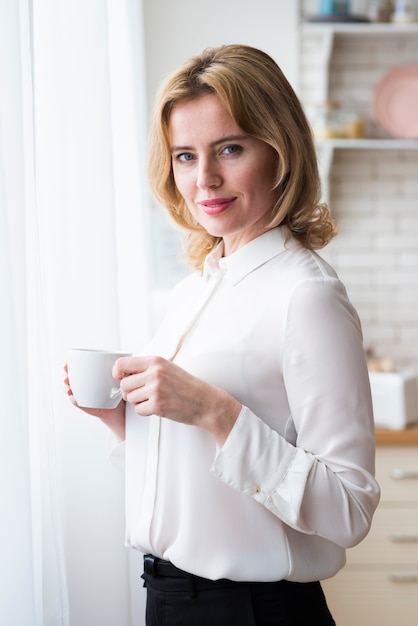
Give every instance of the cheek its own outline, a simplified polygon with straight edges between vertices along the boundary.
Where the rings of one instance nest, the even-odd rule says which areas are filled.
[[[179,193],[185,199],[190,195],[191,187],[192,187],[191,182],[189,177],[183,174],[179,174],[173,169],[174,182]]]
[[[261,168],[250,169],[240,177],[241,188],[246,190],[250,196],[262,196],[267,194],[272,184],[270,177],[266,170]]]
[[[270,160],[260,172],[259,170],[258,183],[260,188],[263,189],[266,194],[270,195],[273,191],[276,175],[276,167],[273,168]]]

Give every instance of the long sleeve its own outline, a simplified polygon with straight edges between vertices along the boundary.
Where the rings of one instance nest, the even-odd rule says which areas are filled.
[[[319,535],[345,548],[355,545],[367,534],[379,497],[379,489],[374,478],[374,435],[371,399],[360,325],[356,314],[348,300],[344,288],[337,278],[303,281],[295,290],[290,301],[286,323],[283,375],[290,411],[291,432],[298,433],[294,441],[288,441],[245,406],[227,441],[217,456],[211,470],[227,484],[249,495],[265,506],[289,526],[303,533]]]

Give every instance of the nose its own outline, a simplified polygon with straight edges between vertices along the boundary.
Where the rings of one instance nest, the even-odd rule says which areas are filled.
[[[217,187],[221,184],[222,178],[219,166],[213,159],[207,158],[202,158],[199,160],[197,180],[196,183],[197,187],[201,189],[205,189]]]

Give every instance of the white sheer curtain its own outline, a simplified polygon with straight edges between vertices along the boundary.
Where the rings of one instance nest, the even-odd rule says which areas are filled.
[[[142,11],[140,0],[0,0],[0,283],[2,302],[0,309],[1,354],[0,473],[0,623],[16,626],[82,626],[89,623],[132,625],[127,591],[115,591],[114,579],[128,577],[126,558],[109,540],[116,528],[115,545],[123,542],[122,481],[101,472],[103,438],[93,420],[77,414],[61,392],[61,371],[68,347],[78,345],[137,350],[149,334],[148,199],[144,178],[145,110]],[[113,597],[118,621],[110,617]],[[98,458],[98,472],[91,469]],[[103,575],[104,562],[110,574]]]

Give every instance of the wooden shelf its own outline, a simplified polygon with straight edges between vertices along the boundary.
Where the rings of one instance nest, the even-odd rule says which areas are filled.
[[[334,34],[365,35],[369,36],[378,35],[395,35],[413,33],[418,33],[418,23],[406,23],[402,24],[388,23],[337,23],[305,22],[302,26],[302,31],[333,33]]]
[[[333,163],[335,150],[418,150],[418,139],[397,139],[393,138],[383,139],[364,138],[358,139],[352,139],[337,138],[333,139],[319,139],[315,140],[315,144],[317,152],[322,184],[323,195],[322,200],[328,204],[330,197],[329,183],[331,170]]]
[[[316,140],[315,142],[318,147],[329,149],[358,149],[397,150],[418,150],[418,139],[375,139],[371,138],[353,139],[335,138],[337,139],[324,139]]]
[[[375,433],[376,439],[376,444],[379,446],[409,446],[418,445],[418,425],[401,430],[376,429]]]

